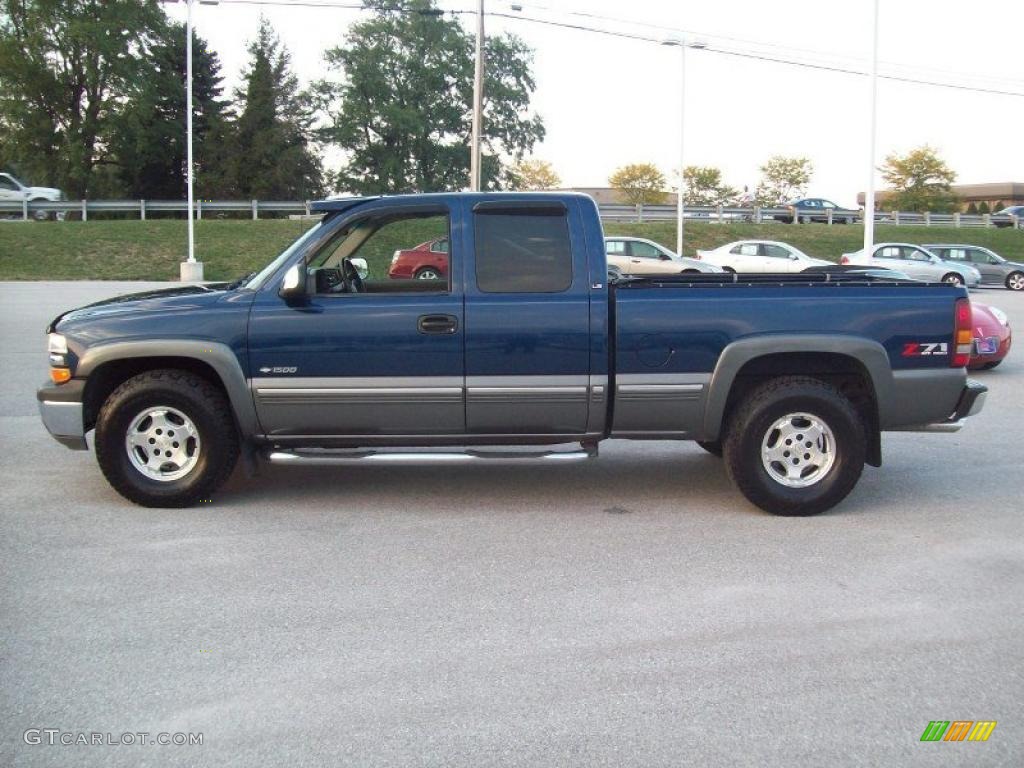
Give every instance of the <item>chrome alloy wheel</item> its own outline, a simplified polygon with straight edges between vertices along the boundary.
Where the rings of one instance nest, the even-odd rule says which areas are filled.
[[[1007,286],[1012,290],[1019,291],[1024,290],[1024,274],[1014,273],[1007,279]]]
[[[167,406],[147,407],[130,422],[125,439],[125,447],[131,462],[135,469],[148,478],[163,482],[173,481],[182,478],[194,469],[199,458],[201,446],[199,433],[193,422],[181,411]]]
[[[946,282],[953,285],[959,286],[964,284],[963,278],[958,275],[954,274],[950,274],[946,276],[945,281]]]
[[[819,482],[828,474],[834,463],[836,455],[835,439],[832,430],[822,419],[811,414],[799,412],[785,415],[770,426],[763,438],[761,453],[763,466],[770,477],[781,485],[792,488],[806,488]]]

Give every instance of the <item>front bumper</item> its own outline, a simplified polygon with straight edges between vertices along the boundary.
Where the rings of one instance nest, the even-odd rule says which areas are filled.
[[[69,448],[76,450],[84,450],[88,448],[85,435],[83,399],[84,381],[73,380],[61,385],[46,385],[37,390],[37,398],[43,424],[52,436],[59,442]]]
[[[984,405],[988,388],[979,382],[968,378],[954,411],[945,421],[935,423],[897,428],[897,431],[936,432],[949,433],[959,431],[965,424],[968,417],[975,415],[981,411]]]

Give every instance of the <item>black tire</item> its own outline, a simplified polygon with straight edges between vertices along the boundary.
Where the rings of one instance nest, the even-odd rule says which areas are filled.
[[[1001,364],[1002,360],[997,360],[999,361],[994,361],[986,363],[983,367],[984,370],[989,370],[993,369],[997,367]]]
[[[721,441],[696,441],[699,446],[710,454],[719,458],[723,457],[723,445]]]
[[[1009,274],[1006,278],[1004,283],[1007,288],[1014,291],[1020,291],[1024,290],[1024,272],[1016,271]]]
[[[765,511],[782,516],[811,516],[822,512],[841,502],[855,486],[862,472],[866,453],[865,426],[852,404],[833,387],[817,379],[793,376],[773,379],[753,390],[733,413],[728,422],[724,448],[726,468],[731,479],[748,500]],[[808,413],[828,426],[834,436],[832,465],[819,480],[805,487],[789,487],[769,474],[761,458],[762,444],[777,421],[792,413]]]
[[[422,279],[439,280],[443,278],[439,271],[432,267],[425,267],[416,271],[414,274],[414,279]]]
[[[35,221],[48,221],[51,217],[49,213],[45,211],[36,210],[38,211],[33,212],[32,216]],[[28,201],[30,203],[46,202],[44,198],[37,198]]]
[[[142,506],[167,508],[186,507],[208,498],[228,479],[239,455],[239,437],[230,406],[223,392],[201,377],[183,370],[163,369],[145,372],[129,379],[116,388],[105,401],[98,416],[95,437],[96,456],[101,469],[111,486],[124,497]],[[126,448],[126,436],[132,421],[146,408],[159,406],[174,408],[187,416],[195,426],[199,437],[198,456],[188,473],[176,480],[152,479],[134,466]]]
[[[736,270],[733,268],[726,266],[722,267],[722,268],[724,272],[732,274],[736,274]]]
[[[942,278],[942,282],[948,283],[953,285],[964,286],[964,281],[962,276],[956,273],[951,272],[946,274]]]

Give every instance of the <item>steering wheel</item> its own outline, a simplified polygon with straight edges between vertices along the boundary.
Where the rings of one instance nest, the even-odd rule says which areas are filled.
[[[356,293],[365,292],[365,285],[358,271],[349,258],[344,258],[341,263],[342,278],[347,287],[349,292]]]

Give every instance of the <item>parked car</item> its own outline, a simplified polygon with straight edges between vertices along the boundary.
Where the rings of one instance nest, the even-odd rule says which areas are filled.
[[[748,273],[796,273],[813,266],[834,266],[833,262],[821,259],[812,258],[798,249],[784,242],[762,240],[743,240],[733,242],[711,250],[698,250],[697,254],[703,262],[714,264],[729,272]]]
[[[616,236],[605,238],[605,250],[610,273],[635,275],[674,274],[689,272],[709,273],[722,271],[719,267],[694,259],[679,256],[669,249],[653,241],[641,238]]]
[[[1014,226],[1014,219],[1010,217],[1017,217],[1017,222],[1018,226],[1024,226],[1024,205],[1016,205],[1004,208],[994,214],[992,221],[994,226],[1002,228]]]
[[[927,244],[922,246],[945,261],[957,263],[968,263],[980,273],[982,285],[1003,285],[1010,290],[1019,291],[1024,290],[1024,263],[1008,261],[989,249],[981,246],[958,244]]]
[[[860,212],[854,209],[844,208],[828,200],[820,198],[804,198],[787,202],[784,207],[788,209],[788,214],[777,214],[773,217],[778,221],[786,223],[793,223],[795,218],[802,223],[828,223],[830,210],[833,223],[852,224],[858,219]]]
[[[42,187],[34,187],[25,184],[9,173],[0,173],[0,202],[19,202],[59,201],[64,199],[64,195],[59,189]],[[45,220],[51,216],[47,211],[36,210],[31,213],[36,220]],[[56,218],[64,219],[64,213],[59,213]]]
[[[448,237],[440,237],[420,244],[410,249],[395,251],[388,270],[388,277],[394,279],[413,279],[438,280],[447,278],[448,272],[448,261],[449,241]]]
[[[1007,314],[998,308],[972,301],[972,310],[973,346],[968,369],[990,369],[999,365],[1008,354],[1012,343],[1012,335]]]
[[[98,465],[117,493],[151,507],[181,507],[207,500],[231,474],[239,456],[295,466],[355,466],[409,462],[441,464],[454,484],[461,464],[534,460],[557,464],[594,457],[603,438],[695,440],[724,457],[729,475],[750,502],[774,514],[810,516],[834,506],[855,487],[865,464],[880,466],[882,430],[954,431],[982,407],[987,387],[966,377],[971,347],[971,312],[962,286],[874,282],[854,275],[846,288],[805,275],[780,274],[770,281],[737,282],[729,275],[669,275],[609,283],[599,208],[590,197],[572,193],[454,193],[344,199],[311,204],[324,218],[254,276],[232,283],[183,286],[116,298],[60,314],[46,327],[50,381],[37,392],[43,423],[60,443],[83,450],[93,429]],[[351,261],[375,253],[410,222],[460,234],[450,249],[449,283],[362,279]]]
[[[970,264],[943,261],[935,254],[920,246],[904,243],[880,243],[875,245],[873,255],[865,256],[863,249],[842,255],[840,264],[867,264],[891,268],[905,273],[914,279],[932,282],[943,282],[974,287],[980,284],[981,274]]]
[[[910,276],[902,272],[890,268],[865,265],[849,265],[831,264],[827,266],[811,266],[801,271],[808,274],[823,273],[847,275],[858,275],[879,280],[904,281],[915,281]]]

